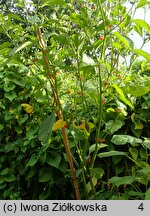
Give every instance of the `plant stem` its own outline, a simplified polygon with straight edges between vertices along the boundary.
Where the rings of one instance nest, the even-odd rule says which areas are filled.
[[[55,88],[55,85],[53,81],[53,77],[49,65],[49,60],[47,56],[44,41],[42,36],[41,29],[39,28],[37,28],[37,34],[39,43],[43,56],[45,67],[47,71],[49,78],[50,83],[52,91],[55,104],[57,109],[58,109],[56,113],[58,117],[58,119],[63,119],[63,117],[60,106],[60,103],[57,91]],[[72,157],[70,150],[69,143],[65,127],[63,127],[62,130],[62,134],[65,148],[68,158],[70,168],[71,172],[71,174],[73,182],[76,195],[76,199],[79,200],[80,200],[80,193],[75,170]]]

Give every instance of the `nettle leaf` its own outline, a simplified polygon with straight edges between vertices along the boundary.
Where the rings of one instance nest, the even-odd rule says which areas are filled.
[[[110,179],[110,183],[114,184],[112,185],[115,186],[119,187],[120,185],[124,185],[125,184],[126,185],[131,184],[136,181],[139,181],[141,179],[139,177],[131,176],[126,176],[122,177],[113,177]]]
[[[19,46],[16,47],[12,49],[11,53],[10,51],[10,56],[14,55],[15,54],[26,47],[32,44],[32,42],[30,41],[28,41],[24,43]]]
[[[116,121],[113,120],[111,120],[107,122],[106,125],[106,130],[108,131],[112,134],[117,131],[122,127],[124,123],[123,122],[119,120],[114,120]]]
[[[138,49],[134,49],[133,52],[141,56],[147,60],[150,61],[150,54],[142,50]]]
[[[112,142],[116,145],[124,145],[128,143],[133,144],[142,143],[142,140],[138,138],[128,135],[114,135],[111,140],[111,142]]]
[[[56,167],[54,168],[59,168],[60,163],[61,159],[61,155],[59,153],[55,152],[51,152],[49,156],[48,154],[47,157],[46,162],[51,166]]]
[[[29,160],[27,164],[27,166],[33,166],[37,163],[38,159],[37,155],[35,154],[33,154]]]
[[[55,120],[55,114],[53,113],[52,112],[51,116],[46,117],[42,123],[41,124],[39,128],[38,135],[39,140],[45,145],[49,145],[50,144],[52,131]]]
[[[51,180],[52,178],[52,170],[48,168],[42,168],[39,173],[39,182],[46,182]]]
[[[115,156],[125,156],[128,154],[126,152],[116,151],[110,151],[108,152],[99,153],[98,156],[98,157],[102,158],[106,157]]]

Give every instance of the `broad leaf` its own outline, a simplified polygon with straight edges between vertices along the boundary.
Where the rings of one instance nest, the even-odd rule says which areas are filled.
[[[124,123],[123,122],[119,120],[114,120],[116,121],[113,120],[111,120],[107,122],[106,125],[106,130],[108,131],[112,134],[117,131],[122,127]]]
[[[37,163],[38,159],[37,155],[35,154],[33,154],[29,160],[27,164],[27,166],[33,166]]]
[[[119,187],[120,185],[124,185],[125,184],[126,185],[131,184],[136,181],[136,182],[140,180],[140,178],[139,177],[131,176],[126,176],[122,177],[113,177],[110,179],[110,183],[114,184],[112,185],[115,186]]]
[[[47,157],[46,162],[51,166],[56,167],[54,168],[59,168],[60,163],[61,159],[61,155],[59,153],[55,152],[51,152],[49,156],[48,154]]]
[[[52,131],[53,125],[55,121],[55,115],[56,114],[52,113],[51,116],[46,117],[42,123],[41,124],[39,128],[38,137],[41,142],[45,145],[49,145],[50,144]]]
[[[124,145],[128,143],[133,144],[142,143],[142,140],[132,136],[128,135],[114,135],[111,140],[111,142],[112,142],[116,145]]]
[[[52,180],[52,170],[47,168],[42,168],[39,173],[39,182],[46,182]]]
[[[147,148],[150,149],[150,138],[145,138],[144,143],[143,141],[143,145]]]
[[[67,125],[65,121],[62,119],[60,119],[54,123],[53,127],[53,131],[55,131],[64,127]]]

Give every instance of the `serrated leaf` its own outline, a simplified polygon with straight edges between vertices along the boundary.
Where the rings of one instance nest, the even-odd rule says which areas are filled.
[[[131,184],[136,181],[139,181],[141,179],[139,177],[131,176],[125,176],[123,177],[113,177],[110,179],[110,183],[111,183],[115,186],[119,187],[120,185],[124,185],[125,184],[126,185]]]
[[[10,57],[11,56],[15,54],[26,47],[32,44],[32,42],[28,41],[24,43],[17,47],[16,47],[13,49],[12,50],[10,53]]]
[[[133,144],[142,143],[142,140],[138,138],[128,135],[114,135],[111,140],[111,142],[112,142],[116,145],[124,145],[128,143]]]
[[[62,120],[64,119],[60,119],[54,123],[53,127],[53,131],[55,131],[64,127],[67,125],[66,121]]]
[[[99,152],[98,157],[102,158],[106,157],[117,156],[124,156],[128,154],[126,152],[116,151],[108,151],[110,152],[106,152],[100,153]]]
[[[55,121],[55,114],[53,113],[52,112],[51,116],[46,117],[42,123],[41,124],[39,128],[38,135],[39,140],[45,145],[49,145],[50,144],[52,131],[53,125]]]
[[[37,155],[35,154],[33,154],[29,160],[27,164],[27,166],[33,166],[37,163],[38,159]]]

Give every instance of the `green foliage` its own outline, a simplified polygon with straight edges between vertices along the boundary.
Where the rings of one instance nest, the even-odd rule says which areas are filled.
[[[149,34],[150,29],[149,24],[142,20],[133,19],[134,9],[147,6],[149,2],[142,0],[134,3],[132,10],[128,11],[124,5],[125,1],[111,1],[111,7],[109,1],[73,1],[55,0],[49,1],[45,0],[41,3],[33,0],[29,8],[20,0],[13,9],[13,1],[6,1],[6,5],[0,6],[0,20],[1,24],[0,31],[1,42],[0,47],[0,182],[0,199],[75,199],[74,191],[68,158],[64,144],[63,128],[66,132],[79,186],[82,199],[141,199],[150,200],[150,183],[150,99],[150,54],[141,49],[136,49],[133,42],[129,36],[133,29],[143,38],[143,45],[149,41],[149,37],[144,35]],[[39,44],[37,33],[37,26],[40,26],[43,37]],[[58,113],[59,109],[63,117],[59,126],[55,131],[54,126],[60,119]],[[138,56],[143,57],[145,60],[138,60]],[[41,44],[45,51],[40,50]]]

